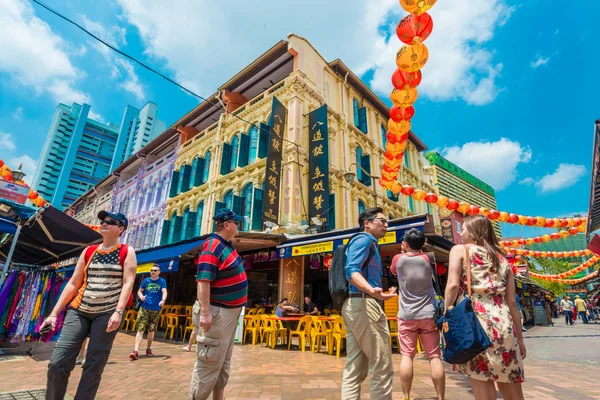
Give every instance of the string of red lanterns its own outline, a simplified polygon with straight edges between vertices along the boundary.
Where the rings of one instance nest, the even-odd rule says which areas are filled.
[[[538,274],[533,272],[529,272],[530,276],[535,278],[554,282],[559,279],[563,279],[581,272],[586,269],[591,267],[600,261],[600,255],[595,255],[580,265],[568,271],[563,272],[559,274]]]
[[[598,270],[597,270],[581,278],[575,279],[562,279],[557,277],[564,274],[552,275],[553,276],[537,274],[531,272],[529,273],[530,277],[555,283],[567,284],[572,285],[580,283],[590,279],[598,275]]]
[[[575,235],[586,231],[586,225],[582,225],[575,228],[576,229],[571,228],[567,230],[561,230],[561,231],[534,237],[500,241],[500,245],[505,248],[512,247],[518,247],[526,245],[533,245],[534,243],[538,243],[547,242],[555,240],[563,239],[571,235]]]
[[[508,247],[504,249],[510,253],[522,256],[527,256],[539,258],[569,258],[589,256],[595,253],[588,250],[575,251],[561,252],[550,252],[538,251],[526,249],[521,249]]]

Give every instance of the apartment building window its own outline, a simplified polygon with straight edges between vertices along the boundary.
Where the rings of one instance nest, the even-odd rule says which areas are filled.
[[[370,155],[364,155],[362,149],[358,145],[356,152],[357,176],[358,181],[367,186],[371,186],[372,182],[370,175],[371,171],[370,160]]]
[[[366,106],[360,107],[358,99],[354,98],[353,99],[354,123],[355,126],[364,133],[366,134],[368,133],[367,122]]]

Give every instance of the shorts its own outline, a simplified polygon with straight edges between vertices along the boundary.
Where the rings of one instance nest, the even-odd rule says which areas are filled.
[[[145,332],[143,331],[154,332],[155,330],[160,317],[160,310],[155,311],[146,309],[144,307],[140,307],[136,323],[138,332]]]
[[[420,335],[422,344],[425,352],[429,359],[436,358],[440,358],[440,334],[433,318],[421,320],[398,320],[398,334],[400,342],[401,354],[412,358],[416,355],[418,335]]]

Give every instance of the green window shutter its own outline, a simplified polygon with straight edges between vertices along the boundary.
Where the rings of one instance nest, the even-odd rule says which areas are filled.
[[[185,239],[189,239],[194,237],[196,222],[197,217],[197,213],[195,212],[189,212],[186,226],[185,227]]]
[[[269,125],[260,122],[259,127],[260,131],[259,134],[258,157],[262,159],[267,157],[268,149],[268,144],[270,129]]]
[[[202,201],[198,204],[197,208],[196,219],[196,224],[194,228],[194,237],[200,236],[201,235],[202,223],[204,207],[204,201]]]
[[[190,172],[189,185],[188,184],[190,190],[192,188],[197,185],[195,185],[196,176],[198,169],[197,167],[198,163],[198,157],[197,157],[193,159]]]
[[[230,144],[224,143],[222,145],[222,153],[221,166],[220,171],[221,175],[227,175],[230,171],[231,173],[231,165],[232,147]]]
[[[336,210],[335,203],[335,195],[336,194],[332,193],[329,196],[329,201],[330,209],[328,212],[328,225],[327,230],[331,230],[335,229],[336,225],[335,216],[335,208]]]
[[[361,159],[361,164],[362,168],[367,172],[362,174],[362,179],[363,177],[362,183],[367,186],[371,186],[372,182],[372,180],[370,176],[369,175],[371,174],[370,157],[369,155],[363,155]]]
[[[252,225],[251,229],[254,230],[261,231],[263,223],[262,217],[263,207],[263,197],[264,195],[263,190],[255,188],[254,187],[253,200],[252,221]]]
[[[359,103],[357,99],[355,97],[353,100],[353,109],[354,121],[354,125],[357,127],[359,127],[360,123],[359,122]]]
[[[181,188],[180,192],[184,193],[188,191],[189,191],[190,187],[191,171],[192,167],[191,166],[186,164],[180,169],[182,169],[180,177],[181,184]]]
[[[361,107],[363,108],[360,108],[358,113],[359,119],[359,123],[358,127],[362,132],[366,134],[368,133],[367,124],[367,120],[366,107]]]
[[[178,193],[177,190],[179,182],[179,171],[173,171],[172,175],[169,198],[170,197],[171,198],[175,197]]]
[[[196,171],[193,184],[195,186],[201,186],[204,182],[205,184],[204,179],[205,159],[201,157],[197,158]]]
[[[216,201],[215,204],[215,208],[214,210],[215,212],[220,209],[225,208],[226,208],[226,203],[218,201]]]
[[[171,243],[179,242],[182,238],[182,231],[181,226],[182,228],[182,222],[183,218],[180,216],[176,216],[174,217],[173,226],[173,233]]]
[[[160,245],[164,245],[168,243],[169,235],[169,230],[170,222],[172,222],[168,220],[164,220],[163,223],[162,227],[161,236]]]
[[[398,200],[398,196],[393,193],[393,192],[388,189],[387,190],[387,197],[391,200],[395,202],[399,201]]]
[[[232,211],[234,211],[237,215],[242,216],[244,215],[243,208],[243,202],[244,198],[243,197],[235,196],[234,194],[233,198],[233,202]]]
[[[238,159],[238,166],[240,167],[244,167],[248,165],[249,147],[249,141],[250,143],[249,136],[246,134],[240,134],[239,154]]]

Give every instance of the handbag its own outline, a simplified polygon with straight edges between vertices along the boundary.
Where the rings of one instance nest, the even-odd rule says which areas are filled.
[[[429,258],[433,273],[432,274],[432,278],[434,281],[435,295],[434,316],[434,321],[438,321],[444,314],[445,304],[444,305],[443,293],[440,286],[439,282],[439,278],[437,274],[435,257],[433,253],[426,253],[427,257]]]
[[[137,299],[135,304],[133,308],[135,311],[139,311],[140,308],[143,302],[140,298],[136,296]]]
[[[471,262],[468,248],[465,247],[467,282],[467,287],[468,295],[455,307],[446,311],[445,315],[439,321],[442,329],[443,351],[443,360],[452,364],[462,364],[474,358],[486,350],[491,346],[491,341],[483,328],[473,310],[471,299]]]

